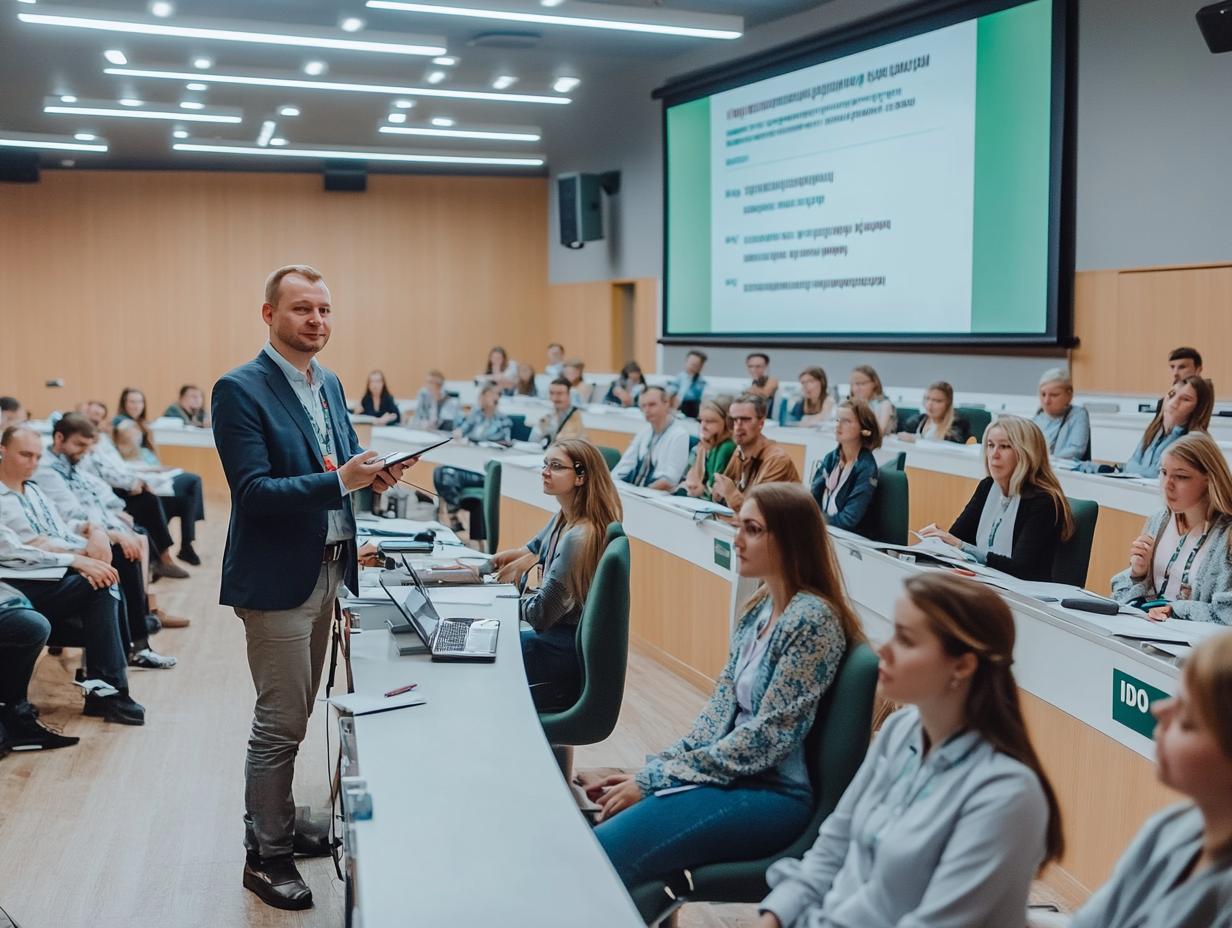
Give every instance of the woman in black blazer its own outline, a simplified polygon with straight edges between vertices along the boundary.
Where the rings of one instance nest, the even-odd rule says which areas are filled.
[[[1058,544],[1073,535],[1073,520],[1067,501],[1049,461],[1046,440],[1034,422],[1015,416],[1004,415],[996,419],[989,427],[984,438],[986,476],[977,487],[971,499],[947,533],[933,524],[921,530],[920,535],[938,538],[967,552],[981,563],[1025,580],[1051,581],[1052,564]]]

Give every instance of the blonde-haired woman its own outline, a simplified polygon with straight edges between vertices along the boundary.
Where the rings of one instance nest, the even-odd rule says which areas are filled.
[[[881,379],[875,369],[868,365],[859,365],[852,369],[849,381],[850,396],[855,399],[860,399],[867,403],[876,415],[881,435],[889,435],[897,430],[897,410],[885,394]]]
[[[967,420],[955,411],[953,387],[947,382],[937,380],[927,388],[923,397],[923,407],[919,415],[913,417],[905,424],[905,431],[920,438],[937,441],[949,441],[965,445],[971,435],[971,427]]]
[[[731,396],[718,396],[702,400],[698,410],[699,430],[699,441],[690,452],[690,463],[683,482],[676,494],[709,499],[715,475],[723,473],[735,450],[735,442],[731,435],[731,425],[729,415]]]
[[[538,706],[545,708],[570,705],[577,697],[582,675],[575,642],[578,622],[605,543],[607,526],[622,519],[621,502],[599,449],[585,439],[570,438],[557,441],[546,450],[542,472],[543,493],[556,499],[561,509],[525,547],[498,552],[492,560],[502,582],[520,581],[536,566],[543,572],[538,589],[520,599],[520,616],[532,627],[522,632],[522,648],[526,672]]]
[[[1073,917],[1069,928],[1230,928],[1232,922],[1232,787],[1232,630],[1203,641],[1184,664],[1176,696],[1153,704],[1158,779],[1188,800],[1158,813],[1144,825],[1108,880]]]
[[[1065,368],[1053,368],[1044,372],[1038,385],[1039,408],[1033,420],[1044,434],[1050,456],[1057,459],[1086,461],[1091,459],[1091,436],[1089,415],[1085,407],[1073,405],[1074,389],[1072,379]]]
[[[822,367],[806,367],[799,375],[801,397],[790,408],[785,417],[785,424],[798,424],[805,427],[818,425],[833,417],[835,405],[834,397],[830,396],[827,374]]]
[[[1148,521],[1145,531],[1131,545],[1129,567],[1112,578],[1112,594],[1117,601],[1146,608],[1151,619],[1160,620],[1170,617],[1232,625],[1232,477],[1232,472],[1217,443],[1207,433],[1192,433],[1179,438],[1162,455],[1159,486],[1166,507]]]
[[[1035,424],[1018,416],[1003,415],[994,420],[986,431],[984,441],[986,475],[961,514],[947,533],[933,524],[921,530],[920,535],[936,537],[969,553],[979,562],[1026,580],[1050,581],[1053,560],[1058,544],[1073,535],[1074,525],[1068,502],[1050,463],[1043,434]]]

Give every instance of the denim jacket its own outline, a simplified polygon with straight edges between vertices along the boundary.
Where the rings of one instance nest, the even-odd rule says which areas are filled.
[[[736,727],[734,723],[739,711],[734,680],[739,654],[757,632],[759,609],[757,605],[743,613],[733,633],[729,657],[708,700],[688,734],[666,750],[651,757],[635,779],[644,794],[685,784],[720,785],[769,773],[796,752],[811,729],[821,697],[833,682],[847,645],[839,619],[819,596],[804,591],[797,593],[773,627],[751,693],[752,720]]]
[[[811,491],[828,524],[836,528],[854,531],[863,519],[874,496],[879,480],[879,472],[875,457],[868,449],[862,448],[847,479],[837,491],[837,513],[833,516],[828,515],[825,508],[824,493],[827,476],[839,465],[839,449],[835,448],[824,457],[816,472],[811,487]]]

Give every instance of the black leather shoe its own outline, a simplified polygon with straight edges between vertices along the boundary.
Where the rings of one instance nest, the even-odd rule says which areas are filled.
[[[183,545],[177,555],[178,559],[192,566],[200,566],[201,562],[200,558],[191,545]]]
[[[309,857],[320,857],[328,855],[342,842],[330,839],[328,818],[324,816],[315,816],[307,806],[298,806],[296,811],[293,840],[293,851],[296,856]]]
[[[107,696],[101,696],[91,693],[86,695],[83,714],[87,716],[100,717],[108,721],[126,725],[139,726],[144,725],[144,713],[138,714],[131,707],[138,705],[118,693]]]
[[[3,713],[3,723],[8,729],[10,745],[13,750],[40,750],[61,748],[76,745],[80,739],[73,736],[67,736],[47,728],[40,723],[37,709],[27,701],[5,709]]]
[[[313,904],[311,891],[300,875],[292,858],[288,856],[257,860],[250,856],[246,861],[243,873],[243,886],[254,893],[267,905],[284,910],[301,910],[310,908]]]

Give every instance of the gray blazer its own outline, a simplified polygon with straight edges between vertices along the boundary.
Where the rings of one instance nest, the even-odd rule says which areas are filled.
[[[1189,802],[1161,811],[1147,822],[1117,864],[1112,876],[1078,911],[1070,923],[1070,928],[1232,928],[1232,856],[1226,855],[1218,862],[1177,885],[1177,881],[1202,847],[1203,819],[1198,809]]]
[[[1229,531],[1232,527],[1232,520],[1223,517],[1216,522],[1206,543],[1208,550],[1192,579],[1193,595],[1190,600],[1178,600],[1171,603],[1173,616],[1180,619],[1232,625],[1232,552],[1229,548]],[[1113,577],[1111,581],[1112,596],[1116,601],[1126,604],[1145,597],[1155,597],[1153,571],[1149,571],[1146,578],[1134,581],[1128,568]],[[1157,538],[1171,513],[1165,508],[1153,516],[1148,523],[1146,532]]]

